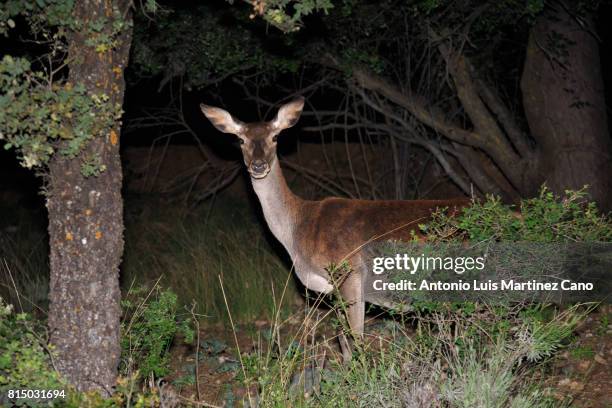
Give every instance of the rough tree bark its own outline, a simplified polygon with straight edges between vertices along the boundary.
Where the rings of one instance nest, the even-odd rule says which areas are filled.
[[[107,395],[115,384],[120,354],[119,334],[120,296],[118,270],[123,251],[123,204],[121,195],[122,173],[119,155],[119,141],[120,121],[103,137],[96,137],[91,140],[80,156],[72,160],[56,153],[49,165],[47,206],[49,217],[50,253],[50,299],[49,322],[52,343],[58,353],[56,365],[63,376],[80,390],[98,389]],[[122,103],[124,91],[123,71],[127,63],[132,32],[127,28],[116,35],[116,48],[99,54],[87,41],[87,29],[72,33],[69,39],[69,84],[83,83],[90,92],[103,92],[110,97],[109,104]],[[84,27],[95,19],[130,18],[129,1],[90,0],[75,2],[74,16]],[[93,154],[97,155],[106,169],[97,177],[84,177],[81,173],[82,158]],[[122,17],[113,14],[113,9],[120,12]]]
[[[577,189],[586,184],[590,185],[590,194],[603,208],[612,209],[612,149],[605,108],[604,87],[602,79],[598,42],[594,34],[593,16],[578,16],[570,12],[571,3],[559,1],[549,7],[538,18],[530,34],[521,85],[523,96],[523,103],[531,134],[537,143],[540,178],[554,191],[561,192],[567,188]]]

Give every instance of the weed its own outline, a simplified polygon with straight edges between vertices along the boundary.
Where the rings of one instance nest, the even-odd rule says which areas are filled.
[[[316,335],[312,331],[321,324],[305,319],[303,326],[284,340],[277,338],[242,359],[245,377],[241,378],[245,385],[257,384],[259,405],[263,407],[293,406],[368,407],[375,406],[398,407],[483,407],[550,408],[564,405],[550,396],[550,392],[537,382],[536,369],[544,365],[552,354],[567,344],[576,325],[593,308],[578,305],[562,312],[535,307],[491,308],[484,305],[476,305],[469,315],[450,305],[446,309],[417,314],[417,331],[413,336],[406,333],[401,325],[386,325],[382,333],[369,335],[357,350],[349,364],[338,364],[339,359],[332,340],[308,341]],[[273,327],[272,332],[280,332],[280,327]],[[325,362],[326,355],[333,358]]]
[[[0,405],[7,406],[41,407],[47,406],[73,408],[90,407],[94,408],[99,407],[114,408],[136,406],[160,406],[162,399],[167,407],[176,406],[176,396],[164,386],[156,382],[144,383],[136,370],[118,379],[115,391],[110,398],[104,398],[96,391],[78,392],[63,380],[53,366],[54,352],[52,346],[48,344],[48,339],[42,322],[32,319],[30,315],[25,313],[15,313],[12,306],[8,305],[0,298]],[[142,325],[140,321],[134,321],[127,337],[134,341],[130,345],[138,344],[143,347],[136,349],[122,350],[129,353],[134,360],[141,361],[132,354],[139,350],[143,363],[138,366],[144,371],[149,369],[152,374],[166,369],[163,350],[157,354],[162,344],[173,339],[160,340],[168,334],[168,330],[161,330],[155,325],[151,326],[152,320],[159,318],[166,321],[162,325],[169,325],[167,312],[176,301],[174,294],[174,302],[166,292],[160,291],[160,297],[141,305],[140,314],[147,317],[149,324]],[[63,398],[43,400],[9,398],[9,390],[57,390],[62,393]],[[135,339],[136,334],[142,336],[160,336],[148,342],[142,339]]]
[[[156,283],[150,291],[140,287],[130,289],[122,301],[122,305],[124,316],[121,326],[121,337],[122,355],[120,368],[123,375],[132,376],[137,370],[144,379],[152,374],[155,378],[164,377],[169,372],[169,349],[178,331],[182,332],[186,342],[193,342],[194,333],[187,319],[178,320],[177,311],[177,296],[171,290],[164,290]]]
[[[610,314],[604,312],[601,316],[599,322],[599,324],[596,331],[598,335],[602,335],[606,333],[609,329],[610,323]]]
[[[52,354],[47,345],[44,328],[40,322],[32,319],[27,313],[14,313],[12,306],[6,305],[0,297],[0,405],[7,406],[13,404],[19,406],[30,406],[37,403],[30,399],[11,400],[9,404],[8,391],[26,389],[37,390],[60,390],[66,388],[59,375],[52,367]]]
[[[596,354],[594,350],[589,346],[577,346],[579,347],[574,347],[570,349],[570,354],[573,358],[578,359],[592,359],[595,355]]]

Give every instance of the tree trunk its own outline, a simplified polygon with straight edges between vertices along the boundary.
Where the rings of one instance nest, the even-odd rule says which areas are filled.
[[[571,14],[572,3],[555,2],[538,17],[530,35],[521,84],[524,108],[531,133],[538,146],[538,173],[533,176],[534,183],[545,181],[552,190],[560,193],[567,189],[578,189],[588,184],[591,197],[604,209],[610,209],[612,205],[612,151],[605,107],[604,91],[598,45],[594,32],[593,16],[575,16]]]
[[[123,205],[121,193],[122,179],[118,137],[121,123],[117,121],[104,137],[94,137],[77,158],[71,159],[59,154],[54,155],[49,167],[47,208],[49,216],[50,254],[50,299],[49,322],[52,343],[58,353],[56,365],[62,375],[79,390],[97,389],[107,396],[115,385],[120,354],[119,333],[120,306],[119,267],[123,251]],[[129,19],[128,2],[95,0],[75,2],[75,18],[83,24],[80,31],[73,33],[69,40],[69,83],[84,84],[87,90],[98,94],[103,92],[110,97],[109,104],[122,104],[124,91],[123,71],[127,63],[132,33],[128,27],[115,35],[116,47],[100,54],[91,44],[87,44],[88,22],[107,17],[106,29],[111,30],[112,20],[116,18]],[[84,177],[81,172],[82,159],[95,154],[106,168],[99,176]]]

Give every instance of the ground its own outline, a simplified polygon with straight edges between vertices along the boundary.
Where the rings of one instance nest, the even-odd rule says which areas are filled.
[[[571,406],[583,408],[612,408],[612,338],[611,307],[606,306],[591,314],[577,329],[574,341],[554,357],[547,370],[541,372],[541,380],[559,401],[571,400]],[[251,323],[238,325],[235,338],[230,328],[221,323],[202,327],[200,333],[201,355],[198,367],[200,395],[201,400],[216,406],[230,406],[246,397],[247,391],[239,382],[241,369],[235,346],[237,340],[240,349],[243,354],[256,352],[270,330],[271,322],[264,320],[258,320]],[[191,399],[196,399],[195,384],[186,384],[185,379],[194,372],[194,348],[183,344],[179,344],[172,348],[172,374],[168,380],[181,395]],[[389,326],[383,319],[372,319],[368,325],[367,332],[384,336]],[[285,326],[283,335],[287,336],[299,329],[300,321],[296,317],[293,322]],[[323,330],[319,335],[320,339],[333,337],[333,330],[328,329]],[[250,391],[255,394],[253,386]]]
[[[558,395],[572,395],[575,406],[586,408],[612,407],[612,325],[610,319],[612,309],[608,306],[587,317],[585,322],[579,328],[576,334],[577,339],[554,360],[551,378],[546,379],[546,383],[552,388],[557,388]]]

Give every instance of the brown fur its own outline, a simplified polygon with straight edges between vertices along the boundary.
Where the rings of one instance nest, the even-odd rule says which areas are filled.
[[[300,246],[312,248],[312,253],[319,254],[336,264],[352,252],[359,246],[374,240],[402,239],[407,240],[411,239],[411,231],[420,236],[418,225],[428,221],[432,212],[439,208],[448,208],[453,212],[470,204],[469,199],[432,200],[398,201],[377,201],[348,199],[331,197],[320,201],[302,201],[298,211],[300,215],[297,217],[300,221],[297,228]]]

